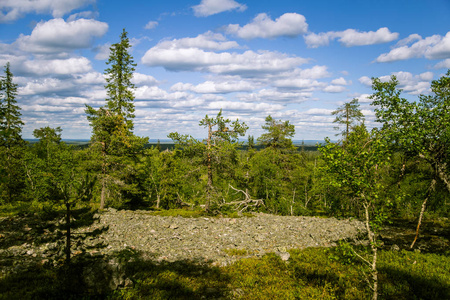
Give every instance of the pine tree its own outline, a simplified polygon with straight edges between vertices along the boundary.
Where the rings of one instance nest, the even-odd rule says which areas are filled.
[[[16,105],[17,89],[17,84],[13,83],[13,75],[10,69],[9,61],[5,67],[5,75],[0,80],[0,145],[9,148],[12,146],[24,143],[21,136],[22,127],[24,124],[21,119],[20,107]]]
[[[347,142],[348,136],[350,132],[355,126],[359,125],[364,122],[364,116],[359,107],[358,99],[354,98],[349,102],[345,103],[336,110],[332,112],[332,115],[336,115],[336,119],[332,122],[345,126],[345,129],[335,135],[337,136],[341,134],[344,139],[344,146]],[[333,128],[336,130],[340,130],[339,125]]]
[[[278,121],[274,119],[270,115],[265,118],[265,124],[261,127],[268,132],[263,134],[257,139],[260,144],[266,147],[271,147],[277,149],[293,149],[294,147],[291,139],[290,138],[294,136],[295,132],[295,126],[287,121],[282,122],[281,120]]]

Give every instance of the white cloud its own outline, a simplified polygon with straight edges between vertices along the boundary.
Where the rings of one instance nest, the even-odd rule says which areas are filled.
[[[78,57],[76,58],[63,59],[45,60],[28,60],[24,62],[22,66],[26,72],[41,76],[44,75],[70,75],[74,74],[90,72],[92,68],[90,61],[84,57]]]
[[[330,32],[315,34],[317,33],[311,33],[305,36],[305,41],[309,48],[316,48],[321,46],[325,46],[329,45],[330,41],[336,39],[342,44],[347,47],[360,46],[370,45],[390,42],[397,39],[399,35],[398,33],[392,33],[387,27],[383,27],[375,31],[371,31],[361,32],[354,29],[348,29],[344,31],[328,31]]]
[[[0,3],[0,23],[9,22],[15,21],[20,18],[25,14],[34,12],[35,13],[51,13],[54,17],[58,18],[63,16],[73,10],[84,6],[90,4],[95,3],[95,0],[59,0],[55,1],[49,0],[2,0]]]
[[[19,87],[18,92],[21,96],[35,95],[61,92],[71,90],[74,88],[74,84],[71,82],[66,80],[62,80],[55,78],[45,78],[40,80],[36,80],[29,82],[23,87]]]
[[[340,93],[348,90],[343,86],[341,85],[329,85],[324,88],[323,91],[329,93]]]
[[[284,106],[279,104],[259,103],[255,104],[255,103],[246,102],[224,101],[214,102],[209,103],[207,107],[211,109],[217,110],[222,109],[226,111],[237,111],[264,112],[264,113],[272,111],[278,111],[284,109]]]
[[[247,51],[243,53],[233,53],[225,52],[219,53],[207,51],[197,48],[167,48],[164,43],[156,46],[148,50],[141,60],[143,64],[150,66],[161,66],[168,70],[177,71],[186,70],[195,71],[210,72],[220,74],[238,74],[243,76],[247,74],[251,75],[275,72],[286,71],[309,61],[303,58],[290,56],[282,53],[265,51],[257,52],[251,51]]]
[[[100,37],[104,35],[108,29],[108,24],[94,20],[80,19],[66,23],[63,19],[53,19],[46,22],[42,22],[38,23],[29,36],[21,35],[16,42],[21,50],[36,53],[59,53],[76,49],[89,48],[91,45],[95,37]]]
[[[442,69],[442,68],[446,69],[450,69],[450,58],[447,59],[442,61],[438,63],[433,67],[437,69]]]
[[[106,82],[104,75],[98,72],[91,72],[83,74],[76,75],[74,75],[76,84],[80,85],[98,85],[103,86]]]
[[[359,82],[364,85],[370,87],[372,86],[372,79],[367,76],[363,76],[359,78]]]
[[[94,58],[97,60],[106,60],[108,59],[110,54],[110,50],[111,44],[109,43],[102,45],[95,47],[94,51],[97,53]]]
[[[368,94],[362,94],[354,98],[357,98],[359,103],[372,103],[373,100],[369,98],[372,95]]]
[[[196,93],[203,94],[223,94],[236,92],[251,91],[255,88],[254,85],[249,82],[241,80],[242,81],[233,82],[227,81],[223,82],[219,82],[207,81],[197,85],[178,83],[172,86],[170,90],[177,91],[184,91],[188,90]]]
[[[391,62],[408,59],[424,57],[428,59],[443,59],[450,58],[450,32],[446,32],[448,33],[443,37],[439,35],[435,35],[424,38],[417,34],[411,35],[405,39],[400,41],[390,52],[381,54],[376,60],[376,62]]]
[[[158,83],[158,81],[152,76],[136,72],[134,73],[133,74],[132,83],[138,85],[151,85],[149,86],[157,85]]]
[[[242,27],[237,24],[231,24],[226,27],[226,32],[229,34],[233,34],[241,38],[247,39],[262,38],[275,38],[281,36],[295,37],[306,33],[308,29],[308,25],[304,16],[296,13],[285,13],[274,21],[265,13],[261,13],[255,17],[251,23],[247,24]]]
[[[434,75],[432,72],[425,72],[418,75],[414,75],[409,72],[399,71],[401,72],[394,72],[389,75],[381,76],[379,77],[380,81],[385,82],[389,81],[392,75],[395,75],[399,83],[398,87],[409,94],[414,95],[425,94],[430,92],[430,81],[433,79]],[[368,85],[368,80],[365,76],[360,78],[360,82],[364,83],[364,84]]]
[[[146,29],[150,30],[156,28],[158,26],[158,22],[156,21],[150,21],[145,25],[144,29]]]
[[[233,0],[202,0],[200,4],[192,7],[194,11],[195,16],[200,17],[205,17],[223,12],[232,10],[243,11],[248,7]]]
[[[352,83],[353,82],[349,81],[346,80],[342,77],[335,79],[331,81],[331,84],[336,85],[351,85]]]
[[[425,57],[431,59],[443,59],[450,58],[450,30],[437,44],[427,49],[425,53]]]
[[[258,102],[265,101],[276,102],[299,103],[308,100],[312,97],[312,92],[304,92],[302,91],[298,92],[294,91],[290,92],[284,92],[278,91],[274,89],[263,89],[255,93],[243,93],[237,96],[238,99],[245,101],[249,101]]]
[[[69,22],[74,21],[78,19],[93,19],[98,18],[99,14],[98,12],[90,11],[84,11],[82,12],[70,15],[67,19],[66,21]]]
[[[325,83],[310,79],[302,78],[286,78],[288,79],[284,79],[276,80],[273,85],[276,87],[280,88],[295,89],[302,89],[308,91],[312,91],[317,89],[318,88],[323,88],[327,85]]]
[[[196,37],[192,38],[186,38],[162,41],[157,44],[154,48],[171,50],[176,49],[191,49],[193,48],[198,49],[209,50],[222,51],[234,48],[239,48],[239,44],[234,41],[229,41],[221,34],[215,33],[208,31],[207,33],[201,34]]]

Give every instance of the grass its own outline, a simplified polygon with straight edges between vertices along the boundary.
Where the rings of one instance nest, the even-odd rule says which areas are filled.
[[[225,267],[214,266],[209,263],[190,261],[162,262],[158,263],[144,258],[137,252],[121,254],[117,257],[126,263],[126,274],[134,283],[133,287],[120,289],[108,294],[98,295],[83,289],[83,285],[74,283],[68,286],[60,269],[38,265],[34,268],[8,276],[0,277],[0,299],[56,299],[62,295],[76,299],[351,299],[369,299],[372,291],[367,287],[362,270],[362,265],[357,263],[352,264],[344,263],[330,257],[336,255],[336,249],[322,248],[309,248],[302,250],[290,250],[291,258],[286,262],[274,254],[268,254],[260,258],[245,258]],[[379,261],[380,299],[450,299],[450,256],[404,251],[398,252],[380,251]],[[233,255],[241,255],[244,251],[236,250],[229,253]],[[74,293],[73,286],[77,287]]]
[[[254,215],[250,213],[245,213],[239,214],[236,212],[225,212],[220,215],[215,215],[213,216],[201,209],[187,210],[189,209],[170,209],[166,210],[157,210],[145,212],[146,214],[158,216],[169,216],[176,217],[178,216],[187,218],[210,217],[226,217],[230,218],[249,217],[253,217]]]

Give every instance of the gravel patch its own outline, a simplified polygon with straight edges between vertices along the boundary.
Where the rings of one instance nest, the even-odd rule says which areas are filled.
[[[106,247],[98,251],[104,254],[129,248],[141,251],[149,257],[158,261],[169,261],[184,260],[207,261],[222,265],[228,264],[243,257],[260,256],[270,252],[278,253],[285,261],[289,258],[288,249],[314,247],[328,247],[336,245],[336,241],[344,239],[356,239],[364,230],[364,224],[357,220],[338,220],[334,218],[326,218],[294,216],[281,216],[258,213],[253,217],[231,218],[210,218],[206,217],[194,218],[153,216],[144,211],[117,211],[113,209],[109,209],[98,215],[98,221],[89,227],[84,228],[78,232],[87,232],[106,227],[109,229],[96,238],[84,242],[88,245],[103,243]]]

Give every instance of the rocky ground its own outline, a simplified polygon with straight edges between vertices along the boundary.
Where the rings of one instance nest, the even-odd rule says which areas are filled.
[[[231,218],[209,218],[205,217],[193,218],[153,216],[144,211],[117,211],[112,208],[99,215],[98,221],[88,227],[82,229],[81,232],[91,232],[97,229],[109,228],[97,238],[86,241],[87,244],[103,243],[106,247],[97,251],[104,253],[120,250],[128,247],[146,253],[159,261],[164,260],[171,261],[187,259],[191,260],[210,261],[223,265],[244,256],[260,256],[271,251],[277,253],[284,259],[288,259],[287,249],[296,248],[334,246],[337,241],[343,239],[354,239],[364,231],[363,223],[356,220],[338,220],[333,218],[299,217],[278,216],[259,213],[253,217]]]
[[[143,253],[147,258],[157,261],[191,260],[212,262],[219,265],[225,265],[243,257],[261,256],[269,252],[275,252],[285,260],[289,259],[288,249],[295,248],[334,246],[339,239],[354,239],[364,231],[363,223],[356,220],[339,220],[332,218],[278,216],[259,213],[253,217],[231,218],[209,217],[191,218],[154,216],[145,211],[118,211],[114,209],[109,209],[96,215],[93,223],[86,227],[82,227],[74,231],[72,245],[72,252],[75,256],[81,253],[87,253],[92,256],[103,256],[125,249],[133,249]],[[63,258],[64,233],[50,222],[43,224],[32,224],[24,218],[11,220],[7,219],[0,220],[0,260],[4,262],[15,260],[11,267],[20,267],[20,262],[29,259],[46,263],[56,263],[55,257]]]

